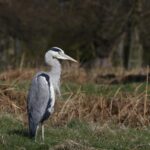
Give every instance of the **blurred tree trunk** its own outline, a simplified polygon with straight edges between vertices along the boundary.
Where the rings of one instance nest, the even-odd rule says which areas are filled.
[[[129,70],[131,68],[140,68],[142,66],[143,52],[143,47],[140,41],[140,38],[139,31],[138,27],[135,26],[132,32],[131,37],[130,49],[129,54],[129,59],[128,66]]]
[[[142,0],[134,0],[133,3],[133,8],[132,8],[133,10],[131,15],[129,19],[131,20],[131,26],[129,28],[131,29],[127,31],[129,31],[132,32],[128,35],[130,35],[130,39],[128,45],[129,43],[129,54],[128,67],[129,69],[134,68],[140,68],[142,66],[143,52],[143,48],[142,44],[140,40],[140,29],[139,31],[140,25],[140,18],[142,10]]]
[[[141,22],[142,4],[142,0],[132,0],[132,6],[128,16],[127,22],[124,23],[126,24],[125,27],[127,28],[122,28],[122,33],[118,37],[117,44],[115,44],[115,46],[113,50],[113,55],[111,56],[113,61],[113,64],[116,66],[125,67],[126,69],[139,68],[142,66],[143,60],[143,46],[141,42],[140,27]]]
[[[20,39],[16,38],[14,40],[14,47],[16,59],[15,62],[16,65],[14,66],[19,67],[20,66],[21,58],[21,54],[22,56],[21,52],[22,54],[21,43]]]
[[[0,46],[1,54],[0,52],[1,56],[1,61],[4,69],[7,65],[7,67],[19,67],[20,65],[22,53],[21,41],[17,38],[12,38],[14,37],[10,36],[0,41]]]
[[[124,52],[126,37],[126,33],[124,33],[126,32],[122,33],[119,39],[118,41],[117,39],[117,45],[116,43],[114,44],[112,52],[110,54],[110,56],[109,56],[113,65],[113,66],[118,67],[124,67]]]

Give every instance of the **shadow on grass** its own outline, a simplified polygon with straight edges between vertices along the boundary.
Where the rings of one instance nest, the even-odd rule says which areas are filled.
[[[27,130],[28,129],[13,129],[15,130],[8,131],[9,136],[10,135],[14,135],[15,134],[23,137],[27,137],[30,138],[29,134]]]

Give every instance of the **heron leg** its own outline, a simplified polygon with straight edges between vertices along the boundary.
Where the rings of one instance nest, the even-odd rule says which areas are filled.
[[[35,142],[37,142],[37,136],[38,134],[39,124],[36,129],[35,138]]]
[[[42,125],[42,140],[44,144],[44,125],[42,123],[41,127]]]

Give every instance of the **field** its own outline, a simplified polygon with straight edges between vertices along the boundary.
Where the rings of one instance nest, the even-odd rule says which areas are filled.
[[[28,131],[26,107],[26,97],[32,76],[37,70],[33,69],[13,70],[9,70],[0,74],[0,149],[9,150],[35,150],[39,149],[50,150],[149,150],[150,148],[150,87],[148,83],[149,79],[149,68],[140,70],[125,71],[121,69],[115,70],[100,70],[86,71],[82,68],[78,68],[74,65],[70,71],[65,67],[62,76],[62,83],[61,87],[62,97],[57,99],[55,107],[55,112],[45,124],[45,141],[43,145],[42,141],[39,133],[38,142],[36,142],[28,137]]]

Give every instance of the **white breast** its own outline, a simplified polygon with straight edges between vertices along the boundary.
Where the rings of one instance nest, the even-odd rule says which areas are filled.
[[[55,93],[53,85],[51,81],[50,80],[50,85],[51,97],[51,101],[52,99],[51,104],[51,108],[53,108],[55,103]]]

